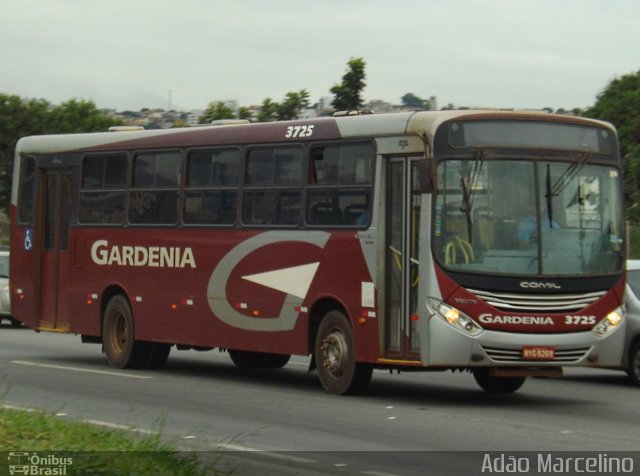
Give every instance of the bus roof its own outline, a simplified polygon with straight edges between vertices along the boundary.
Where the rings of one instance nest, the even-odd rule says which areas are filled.
[[[137,130],[33,136],[20,139],[16,147],[16,156],[27,154],[53,154],[69,152],[111,151],[135,149],[150,149],[164,147],[191,147],[221,145],[254,144],[308,140],[324,140],[348,138],[390,136],[414,134],[431,139],[439,125],[446,121],[458,118],[475,118],[482,119],[499,118],[524,119],[598,125],[612,129],[611,124],[573,116],[556,115],[543,112],[525,112],[498,110],[451,110],[447,111],[428,111],[317,118],[305,120],[244,124],[208,125],[186,128],[151,130]]]

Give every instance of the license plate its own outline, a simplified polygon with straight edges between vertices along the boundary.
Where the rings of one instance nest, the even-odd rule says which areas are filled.
[[[555,357],[555,347],[539,346],[522,346],[522,358],[525,360],[553,360]]]

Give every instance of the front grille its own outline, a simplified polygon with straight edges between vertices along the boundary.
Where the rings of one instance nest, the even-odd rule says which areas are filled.
[[[522,358],[522,353],[521,349],[514,349],[494,347],[483,346],[483,349],[492,361],[500,363],[513,362],[526,362],[539,363],[546,362],[569,363],[574,363],[579,361],[587,354],[590,349],[589,347],[572,349],[555,350],[555,356],[553,360],[537,361],[527,361]]]
[[[505,311],[532,311],[549,313],[575,311],[582,309],[593,303],[605,294],[605,291],[601,291],[573,294],[524,294],[493,292],[469,289],[469,291],[483,300],[488,304],[498,309]]]

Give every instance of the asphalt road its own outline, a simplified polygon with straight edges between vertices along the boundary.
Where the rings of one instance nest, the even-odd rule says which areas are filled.
[[[499,396],[484,395],[469,373],[431,372],[392,374],[377,370],[367,393],[359,397],[339,397],[324,393],[315,374],[307,373],[308,359],[295,357],[281,370],[251,371],[237,369],[224,352],[173,351],[165,368],[157,372],[109,369],[99,345],[81,344],[79,336],[38,333],[22,328],[0,327],[0,398],[5,406],[44,409],[66,419],[77,419],[142,435],[158,433],[181,448],[214,458],[222,450],[221,469],[235,469],[234,474],[365,474],[371,476],[422,474],[474,474],[468,468],[480,470],[487,452],[510,455],[523,451],[534,452],[589,451],[608,454],[618,451],[640,452],[640,420],[639,389],[630,384],[623,372],[587,369],[567,369],[562,379],[529,379],[516,394]]]

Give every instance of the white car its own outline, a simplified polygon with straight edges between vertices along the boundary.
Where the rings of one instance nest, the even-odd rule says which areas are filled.
[[[640,386],[640,260],[627,260],[627,282],[625,296],[625,300],[627,308],[627,317],[628,315],[625,343],[625,350],[623,356],[623,367],[635,384]]]
[[[12,325],[19,325],[19,323],[12,318],[10,301],[9,280],[9,251],[2,249],[4,250],[0,250],[0,325],[4,319],[8,319]]]

